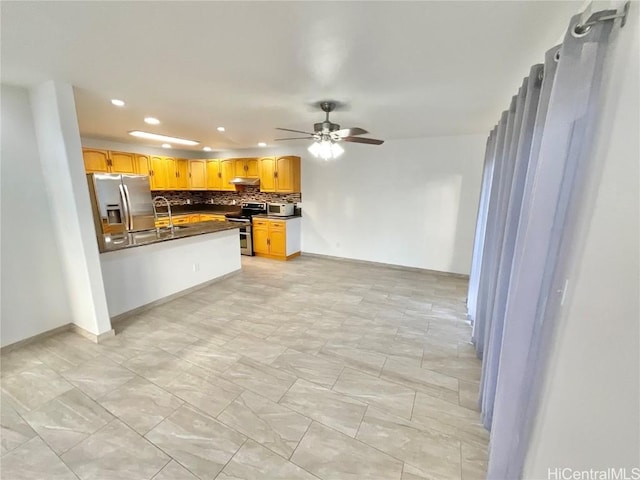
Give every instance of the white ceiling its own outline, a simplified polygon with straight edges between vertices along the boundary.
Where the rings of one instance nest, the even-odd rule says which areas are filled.
[[[573,1],[369,2],[1,2],[2,82],[29,86],[52,78],[74,84],[81,135],[131,143],[127,131],[137,129],[198,140],[216,150],[246,148],[283,136],[276,126],[309,131],[324,115],[311,104],[327,98],[347,103],[330,118],[344,127],[359,126],[372,132],[367,136],[389,140],[430,136],[488,132],[532,65],[543,60],[544,51],[556,44],[581,3]],[[154,127],[143,124],[143,116],[157,116],[163,123]],[[111,97],[126,100],[124,109],[110,105]],[[215,131],[220,124],[226,127],[225,134]]]

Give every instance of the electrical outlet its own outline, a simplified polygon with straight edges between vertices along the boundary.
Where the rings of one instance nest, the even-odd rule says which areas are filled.
[[[193,264],[193,272],[199,272],[200,268],[200,265],[198,263],[194,263],[196,264]]]

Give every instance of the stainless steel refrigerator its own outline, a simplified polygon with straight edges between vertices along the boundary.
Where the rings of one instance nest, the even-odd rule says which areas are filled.
[[[99,243],[104,242],[104,236],[108,234],[122,234],[130,232],[153,229],[155,225],[155,217],[150,186],[149,177],[144,175],[112,174],[93,173],[87,175],[90,194],[93,206],[94,218]]]

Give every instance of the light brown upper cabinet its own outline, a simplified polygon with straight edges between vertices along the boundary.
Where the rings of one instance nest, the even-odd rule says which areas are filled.
[[[109,172],[109,158],[108,151],[101,150],[83,149],[83,156],[86,173],[101,172]]]
[[[170,157],[161,157],[164,170],[164,174],[166,181],[164,189],[171,190],[187,190],[189,187],[188,170],[189,172],[188,160],[184,159],[178,159]]]
[[[289,193],[301,192],[301,166],[300,157],[294,156],[284,156],[282,157],[263,157],[258,160],[260,183],[260,190],[264,192]]]
[[[231,191],[235,191],[235,185],[229,183],[235,176],[235,159],[208,159],[206,162],[206,190]]]
[[[151,190],[203,190],[236,191],[236,186],[229,182],[236,177],[247,177],[260,178],[260,190],[265,192],[288,193],[300,192],[300,157],[293,156],[254,158],[243,158],[192,160],[182,159],[153,155],[83,148],[83,156],[86,172],[123,173],[149,175]]]
[[[190,160],[189,163],[189,189],[196,190],[203,190],[207,188],[207,160]]]
[[[221,190],[222,176],[220,169],[220,159],[207,159],[206,162],[206,190]]]
[[[235,177],[235,159],[220,159],[220,165],[221,181],[220,190],[227,191],[235,191],[235,185],[229,182]]]
[[[122,152],[110,151],[109,154],[110,155],[111,171],[115,173],[127,173],[131,174],[135,173],[135,154],[126,152]]]
[[[93,149],[83,148],[83,157],[86,173],[100,172],[107,173],[135,173],[135,156],[133,153],[121,152]]]
[[[135,173],[142,175],[147,175],[151,177],[151,173],[150,158],[148,155],[139,154],[135,154]]]
[[[165,171],[166,179],[166,183],[165,188],[169,190],[175,190],[177,187],[176,162],[176,159],[171,157],[163,157],[163,164]]]
[[[175,159],[176,189],[181,190],[189,190],[189,160],[185,159]]]
[[[235,164],[235,177],[259,177],[258,168],[258,158],[234,158]]]
[[[157,156],[151,156],[149,161],[150,169],[151,190],[164,190],[168,189],[167,165],[165,161],[165,157]]]

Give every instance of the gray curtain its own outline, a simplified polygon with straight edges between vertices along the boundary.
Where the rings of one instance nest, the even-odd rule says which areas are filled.
[[[616,12],[611,10],[593,14],[583,13],[572,18],[562,44],[547,51],[544,65],[534,65],[488,139],[468,298],[469,317],[473,324],[473,339],[478,355],[483,359],[480,400],[483,423],[491,432],[488,479],[520,478],[532,421],[535,415],[545,357],[551,343],[554,321],[563,293],[562,279],[555,275],[571,236],[571,212],[579,197],[581,180],[589,166],[584,160],[590,146],[590,132],[597,126],[602,74],[611,41]],[[586,22],[595,22],[588,28],[579,28]]]
[[[488,212],[488,199],[492,181],[495,149],[496,144],[497,126],[491,131],[487,141],[482,180],[474,242],[474,246],[470,276],[469,283],[469,287],[467,303],[468,317],[471,323],[475,323],[477,307],[477,297],[479,285],[479,278],[485,239],[485,230]]]

